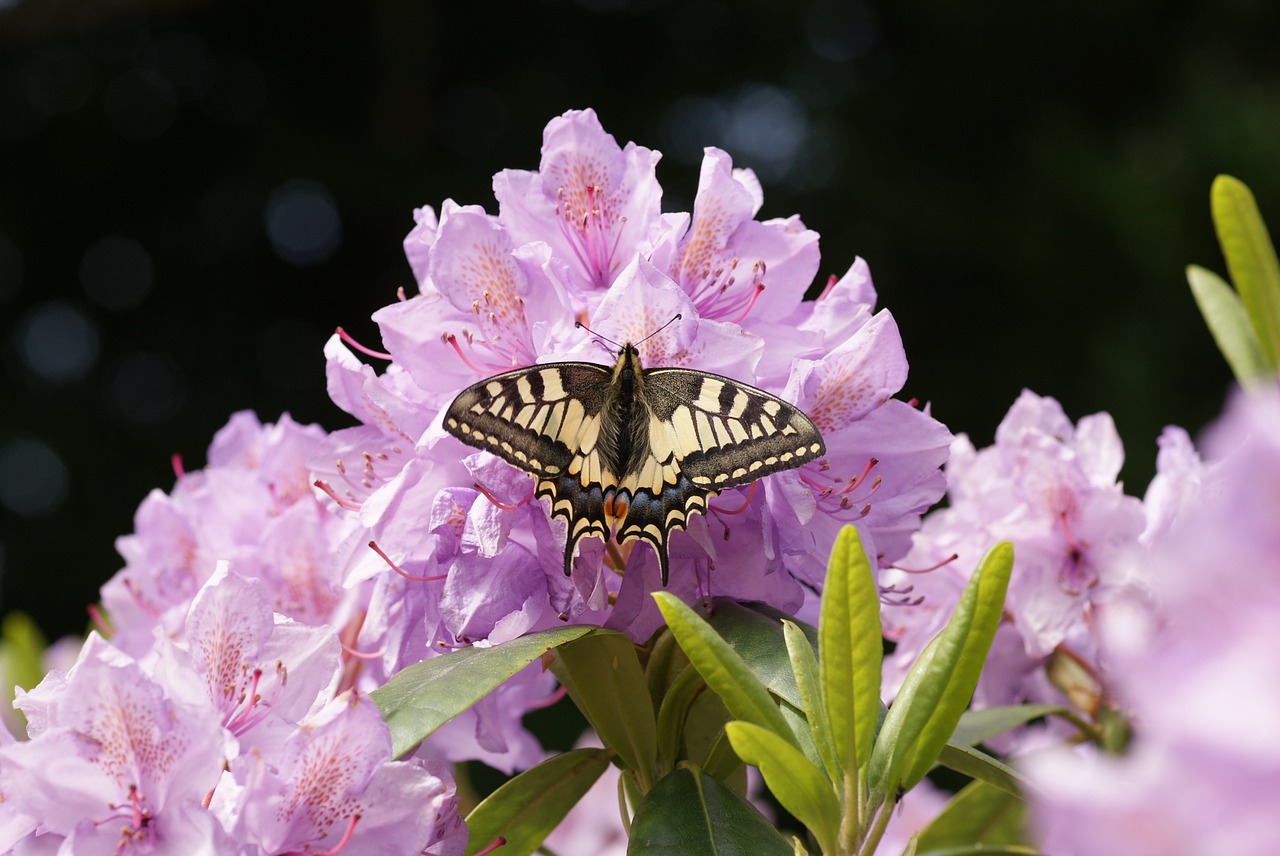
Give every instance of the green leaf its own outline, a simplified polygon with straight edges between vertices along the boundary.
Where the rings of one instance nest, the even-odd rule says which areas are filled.
[[[1232,281],[1240,296],[1254,330],[1261,352],[1273,374],[1280,370],[1280,268],[1274,247],[1252,194],[1244,184],[1231,176],[1219,175],[1211,186],[1211,212]]]
[[[478,805],[466,818],[468,830],[468,856],[488,846],[501,836],[506,840],[500,851],[505,856],[526,856],[536,849],[607,768],[614,753],[610,749],[582,748],[557,755],[507,781]]]
[[[879,611],[879,594],[866,556],[854,527],[846,525],[837,536],[830,559],[821,602],[819,626],[819,663],[822,693],[836,754],[836,762],[846,773],[861,769],[870,759],[880,701],[880,684],[883,649]]]
[[[1030,783],[1015,770],[997,759],[973,747],[949,742],[944,747],[938,759],[939,764],[977,780],[982,781],[1004,792],[1020,797],[1033,789]]]
[[[557,650],[555,671],[568,677],[562,684],[597,733],[604,745],[616,751],[623,767],[636,772],[644,789],[652,786],[657,755],[657,730],[652,699],[634,646],[626,636],[610,631],[603,631],[563,645]]]
[[[687,666],[670,685],[662,698],[657,721],[658,753],[658,765],[667,770],[673,769],[676,761],[680,759],[682,734],[694,703],[707,689],[705,682],[694,668]]]
[[[638,808],[631,825],[628,856],[672,856],[676,854],[713,854],[717,856],[794,856],[793,847],[751,804],[715,779],[696,769],[681,768],[659,781]]]
[[[586,626],[569,626],[543,631],[488,648],[470,647],[448,653],[405,668],[395,675],[383,686],[369,693],[390,728],[394,758],[404,754],[447,721],[468,708],[518,671],[555,647],[601,630]]]
[[[1000,618],[1013,560],[1013,549],[1007,542],[996,545],[980,563],[967,584],[944,630],[928,644],[908,673],[884,721],[874,748],[869,776],[873,793],[881,797],[914,786],[936,761],[971,698]]]
[[[794,742],[794,736],[765,687],[756,679],[740,656],[702,619],[689,607],[668,592],[662,591],[653,595],[669,627],[692,664],[708,685],[722,700],[734,718],[755,723]]]
[[[843,774],[840,766],[836,760],[836,752],[829,719],[822,700],[817,659],[807,637],[796,624],[790,621],[783,621],[786,644],[801,703],[800,708],[807,718],[809,729],[815,748],[829,779],[839,781]]]
[[[985,846],[1026,844],[1023,828],[1025,803],[1018,798],[979,782],[972,782],[956,794],[926,828],[919,833],[917,847],[921,855],[946,848],[971,846],[978,842]]]
[[[786,646],[783,630],[784,616],[762,606],[746,605],[725,598],[713,599],[707,622],[743,660],[754,675],[770,692],[798,708],[802,707],[796,680]],[[817,630],[807,626],[802,626],[802,636],[811,640],[813,647],[817,647]]]
[[[1271,373],[1258,343],[1257,335],[1238,294],[1223,280],[1211,271],[1191,264],[1187,269],[1187,278],[1197,305],[1216,344],[1237,379],[1244,385],[1269,377]]]
[[[746,722],[731,722],[725,727],[728,738],[738,756],[745,762],[759,768],[767,786],[783,806],[813,833],[824,853],[835,853],[841,814],[840,806],[831,781],[801,753],[782,738],[764,729]]]
[[[1052,715],[1069,715],[1069,711],[1059,705],[1039,704],[1025,704],[990,707],[979,710],[965,710],[950,738],[950,742],[961,745],[976,745],[995,736],[1034,720]]]

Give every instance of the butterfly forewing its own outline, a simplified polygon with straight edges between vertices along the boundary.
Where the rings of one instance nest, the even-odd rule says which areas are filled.
[[[694,486],[715,491],[748,483],[769,474],[796,467],[825,453],[824,441],[808,418],[794,406],[770,394],[721,376],[687,369],[657,368],[644,371],[644,380],[655,421],[667,426],[673,437],[674,450],[680,469]]]
[[[444,428],[465,442],[491,452],[519,468],[540,477],[557,477],[567,472],[575,458],[590,452],[594,445],[610,375],[608,368],[590,363],[557,363],[515,370],[494,376],[470,387],[459,394],[445,415]]]

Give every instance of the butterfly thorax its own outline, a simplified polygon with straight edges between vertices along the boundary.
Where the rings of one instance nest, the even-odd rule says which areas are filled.
[[[638,470],[650,454],[649,432],[651,412],[643,381],[643,370],[638,350],[633,344],[626,344],[619,354],[602,407],[598,448],[602,461],[612,473],[620,477]]]

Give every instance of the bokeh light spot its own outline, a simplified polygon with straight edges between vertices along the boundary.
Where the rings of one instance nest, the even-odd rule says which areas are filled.
[[[107,309],[118,310],[136,306],[151,290],[153,283],[153,269],[151,257],[137,241],[123,236],[108,236],[98,241],[86,250],[80,269],[80,278],[86,294],[93,302]]]
[[[274,252],[283,260],[297,267],[309,267],[328,261],[341,243],[341,221],[335,201],[322,185],[312,181],[293,180],[274,189],[266,202],[264,218],[267,234]]]
[[[38,440],[27,438],[15,438],[0,446],[0,504],[14,513],[27,517],[39,517],[55,511],[65,500],[68,487],[68,472],[63,460],[51,447]]]
[[[24,368],[38,380],[55,384],[69,383],[83,378],[97,362],[99,354],[99,332],[93,321],[81,310],[63,301],[51,301],[29,311],[18,323],[15,338],[18,354]]]

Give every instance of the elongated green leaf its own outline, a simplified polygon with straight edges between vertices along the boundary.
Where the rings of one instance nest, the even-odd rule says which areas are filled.
[[[713,854],[717,856],[793,856],[793,846],[749,802],[735,794],[715,779],[696,769],[682,768],[660,780],[640,805],[632,822],[627,856],[672,856],[676,854]]]
[[[669,627],[692,664],[710,687],[722,700],[734,718],[758,724],[794,742],[794,736],[765,687],[757,680],[743,661],[713,629],[690,608],[668,592],[655,592],[654,597]]]
[[[1191,264],[1187,269],[1187,279],[1198,307],[1214,340],[1238,381],[1248,384],[1270,376],[1269,368],[1260,348],[1256,334],[1238,294],[1223,280],[1211,271]]]
[[[1211,212],[1232,281],[1240,296],[1256,335],[1262,353],[1273,374],[1280,370],[1280,269],[1275,250],[1252,193],[1243,183],[1231,176],[1219,175],[1211,186]]]
[[[834,853],[840,822],[840,806],[831,782],[825,774],[783,739],[753,724],[742,722],[731,722],[726,727],[726,733],[734,749],[743,761],[759,768],[767,786],[782,805],[813,833],[824,853]]]
[[[628,638],[618,633],[604,631],[562,646],[556,651],[558,675],[561,668],[570,680],[564,682],[567,691],[597,733],[604,745],[616,751],[624,767],[637,772],[646,788],[652,785],[657,751],[656,719],[651,696],[634,647]]]
[[[478,805],[466,818],[468,830],[468,856],[488,846],[500,837],[506,840],[500,851],[505,856],[526,856],[536,849],[607,768],[614,753],[608,749],[583,748],[557,755],[509,780]]]
[[[688,666],[670,686],[662,699],[657,721],[658,751],[658,762],[661,767],[671,769],[679,758],[683,728],[695,700],[707,690],[705,682],[693,667]]]
[[[802,706],[783,632],[784,615],[761,605],[746,605],[724,598],[718,598],[713,601],[707,622],[743,660],[759,681],[772,693],[798,708]],[[815,628],[797,624],[801,631],[801,637],[809,639],[816,650],[817,644],[817,632]]]
[[[1025,704],[992,707],[979,710],[965,710],[949,740],[958,745],[975,745],[1014,728],[1043,717],[1067,714],[1066,709],[1058,705],[1038,704]]]
[[[439,656],[405,668],[394,676],[382,687],[369,693],[390,728],[394,757],[400,756],[453,717],[465,710],[518,671],[557,646],[599,631],[588,626],[568,626],[540,632],[489,648],[470,647]]]
[[[819,663],[822,691],[838,764],[846,771],[858,770],[869,761],[880,702],[882,643],[879,613],[879,594],[866,556],[854,527],[846,525],[837,536],[830,559],[821,602],[819,626]]]
[[[830,721],[822,699],[817,659],[807,637],[794,622],[784,621],[783,625],[786,644],[801,702],[801,709],[807,718],[809,731],[817,753],[830,781],[840,781],[843,775],[841,766],[836,759],[836,751],[831,731]]]
[[[1013,561],[1012,546],[1003,542],[992,549],[975,570],[944,630],[927,646],[908,673],[882,727],[873,752],[870,779],[873,793],[882,797],[901,788],[911,789],[936,761],[972,695],[999,621]]]
[[[1033,790],[1031,784],[1015,770],[997,759],[973,747],[949,742],[941,752],[937,762],[941,765],[988,784],[998,789],[1015,796],[1022,796]]]
[[[918,851],[922,854],[948,847],[971,846],[979,842],[985,845],[1023,845],[1027,843],[1023,832],[1024,802],[1006,793],[979,782],[973,782],[957,793],[918,836]]]

